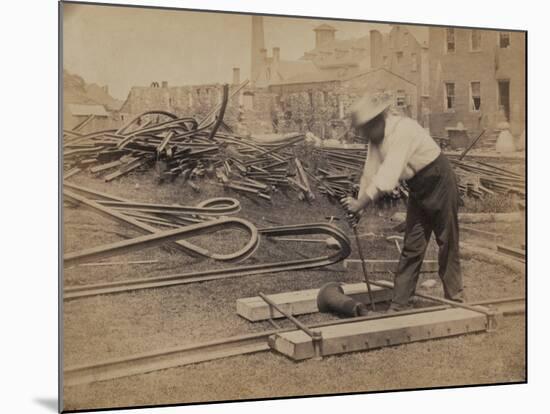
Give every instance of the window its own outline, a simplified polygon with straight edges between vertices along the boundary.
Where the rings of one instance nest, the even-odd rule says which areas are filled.
[[[411,71],[417,71],[418,64],[417,61],[417,54],[415,53],[411,53]]]
[[[396,52],[397,64],[401,64],[403,60],[403,52],[399,51],[401,52]]]
[[[510,33],[508,32],[500,32],[499,35],[499,47],[502,48],[506,48],[510,47]]]
[[[478,30],[473,29],[475,30],[471,30],[471,42],[470,47],[471,45],[471,51],[480,51],[481,49],[481,32],[482,31]]]
[[[406,95],[404,90],[397,90],[396,97],[396,105],[397,107],[402,108],[406,106],[407,102]]]
[[[445,83],[445,110],[448,111],[453,111],[455,107],[455,84],[453,83]]]
[[[502,111],[504,115],[506,120],[509,121],[510,119],[510,80],[497,80],[498,90],[498,105],[499,111]]]
[[[383,56],[383,66],[386,67],[388,66],[388,56]]]
[[[450,28],[446,30],[446,52],[449,53],[454,53],[455,51],[455,33],[454,29]]]
[[[471,111],[477,112],[480,111],[481,107],[481,91],[480,82],[476,81],[470,83],[470,87]]]

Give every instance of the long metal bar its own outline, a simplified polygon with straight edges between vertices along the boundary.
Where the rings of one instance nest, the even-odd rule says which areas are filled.
[[[270,350],[267,339],[272,335],[292,331],[294,327],[279,329],[274,329],[256,333],[235,336],[187,346],[154,351],[132,355],[127,357],[109,359],[103,362],[65,367],[63,373],[65,386],[71,386],[136,375],[228,357]],[[389,314],[364,316],[330,321],[306,326],[310,329],[361,321],[389,318],[413,314],[437,311],[448,308],[448,306],[442,305]],[[477,304],[506,306],[507,301],[511,302],[524,301],[524,298],[506,298],[470,303],[471,306]]]
[[[284,226],[262,229],[257,229],[261,234],[269,237],[299,235],[325,234],[336,239],[340,249],[327,256],[321,256],[313,258],[227,268],[152,277],[107,283],[66,287],[64,291],[64,300],[68,300],[104,294],[111,294],[153,288],[166,287],[205,281],[272,273],[310,269],[334,264],[348,257],[351,252],[350,242],[346,235],[336,227],[323,223],[303,225]]]
[[[249,233],[251,237],[246,246],[238,252],[229,254],[213,253],[208,250],[195,245],[184,240],[175,241],[176,246],[188,253],[193,254],[198,254],[202,256],[211,258],[215,260],[232,262],[241,261],[252,255],[258,246],[259,240],[255,226],[249,223]],[[154,233],[161,230],[145,223],[139,221],[111,208],[106,207],[99,203],[82,196],[65,188],[63,190],[64,197],[87,206],[102,214],[119,221],[131,225],[149,233]]]
[[[213,114],[217,112],[220,108],[222,103],[218,104],[213,108],[212,108],[198,125],[199,128],[202,127],[207,124]],[[242,90],[249,82],[250,81],[246,80],[244,82],[240,84],[237,88],[230,93],[228,99],[230,99]]]
[[[282,314],[294,324],[298,328],[304,332],[313,339],[316,336],[314,332],[309,329],[306,325],[302,323],[289,313],[285,311],[263,293],[259,291],[258,296],[260,297],[270,306]]]
[[[220,125],[222,124],[224,116],[228,101],[228,88],[229,88],[228,84],[224,84],[223,87],[223,93],[222,100],[219,112],[215,122],[209,134],[208,139],[210,140],[214,139],[216,133]]]
[[[484,307],[480,306],[473,306],[465,303],[459,302],[454,301],[442,298],[431,295],[418,293],[414,293],[414,296],[425,299],[435,302],[451,306],[465,309],[484,314],[488,316],[493,316],[494,312]],[[389,288],[393,288],[395,286],[392,282],[380,280],[381,281],[372,282],[373,285],[381,287]]]
[[[65,266],[78,264],[87,261],[109,257],[135,250],[137,248],[143,249],[161,244],[166,242],[194,236],[198,234],[205,234],[229,228],[240,228],[250,232],[251,228],[248,221],[236,218],[222,218],[168,230],[155,232],[151,234],[137,237],[101,246],[65,254],[63,259]],[[251,230],[257,233],[255,228]],[[245,245],[245,250],[249,247]]]
[[[463,159],[467,154],[470,150],[484,134],[486,132],[485,128],[472,142],[463,152],[459,157],[459,161]]]
[[[353,234],[354,232],[355,239],[358,249],[358,253],[360,257],[364,278],[365,284],[366,284],[372,310],[374,311],[376,310],[375,306],[375,302],[373,298],[372,292],[365,262],[362,251],[362,247],[356,226],[352,226]]]

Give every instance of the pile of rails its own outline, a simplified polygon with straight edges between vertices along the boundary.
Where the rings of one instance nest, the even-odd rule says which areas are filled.
[[[357,190],[357,182],[362,173],[367,153],[366,148],[329,148],[321,147],[313,149],[313,154],[316,159],[318,165],[317,170],[318,175],[316,180],[319,185],[319,191],[331,197],[340,198],[350,194],[354,194]]]
[[[481,198],[486,195],[505,194],[515,194],[522,198],[525,198],[525,177],[520,174],[489,164],[480,161],[468,160],[451,159],[455,171],[459,180],[459,189],[461,194],[476,198]]]
[[[174,178],[181,174],[187,178],[193,175],[201,176],[205,173],[206,165],[220,163],[219,159],[215,156],[219,150],[219,144],[214,138],[220,127],[224,126],[223,119],[228,100],[228,86],[224,85],[222,102],[216,107],[199,123],[194,117],[180,117],[165,111],[149,111],[138,116],[117,130],[104,130],[85,135],[72,131],[64,131],[64,178],[67,178],[85,168],[89,168],[92,173],[102,175],[106,181],[114,180],[135,170],[147,168],[157,164],[160,179]]]
[[[251,139],[233,133],[223,120],[228,100],[245,86],[246,82],[229,93],[227,84],[224,88],[222,101],[200,121],[191,116],[180,117],[165,111],[150,111],[137,116],[119,129],[103,130],[84,135],[76,131],[64,131],[64,179],[68,178],[85,169],[109,182],[130,173],[155,168],[159,182],[172,181],[179,177],[196,192],[201,192],[198,180],[202,178],[216,179],[224,188],[261,200],[271,201],[273,191],[294,190],[300,199],[311,203],[315,198],[313,184],[322,194],[335,199],[356,194],[367,154],[366,146],[355,146],[351,148],[315,146],[308,144],[303,133],[287,134],[275,143],[258,143]],[[502,194],[513,193],[525,197],[525,179],[522,175],[479,161],[452,159],[454,168],[459,178],[459,187],[462,195],[480,198],[487,194]],[[400,186],[386,198],[397,199],[407,195],[406,186]]]

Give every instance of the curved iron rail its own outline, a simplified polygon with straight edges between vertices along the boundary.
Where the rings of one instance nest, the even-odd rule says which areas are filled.
[[[308,224],[273,227],[257,230],[263,235],[271,237],[321,234],[333,237],[341,247],[330,255],[311,258],[263,264],[251,265],[228,268],[176,274],[155,277],[88,285],[70,287],[64,288],[64,300],[80,298],[104,294],[108,294],[155,288],[166,287],[205,281],[262,274],[311,269],[334,264],[348,257],[351,252],[351,245],[347,236],[338,228],[325,223]]]
[[[99,259],[112,256],[134,250],[137,248],[145,248],[157,245],[168,241],[177,240],[198,235],[210,234],[230,228],[236,228],[247,231],[250,237],[246,245],[238,251],[230,254],[233,260],[237,260],[243,257],[248,257],[257,247],[259,242],[258,235],[258,231],[254,225],[246,220],[235,218],[221,218],[214,220],[210,220],[169,230],[156,232],[151,234],[117,242],[97,247],[64,254],[64,265],[77,264],[95,259]]]
[[[139,219],[126,214],[122,211],[103,205],[105,201],[99,200],[100,201],[91,200],[65,188],[64,187],[63,192],[65,198],[75,203],[84,205],[108,217],[133,226],[138,228],[148,233],[159,233],[159,229],[139,220]],[[193,255],[197,255],[219,261],[232,262],[237,262],[242,261],[249,257],[254,253],[258,246],[259,240],[256,233],[251,230],[255,226],[251,223],[247,222],[252,236],[246,245],[246,249],[242,249],[237,252],[229,253],[225,254],[212,252],[206,249],[184,240],[179,240],[174,242],[179,249],[183,249],[187,253]],[[110,199],[112,203],[116,197],[103,193],[77,186],[64,183],[65,187],[69,187],[105,198]],[[207,200],[206,205],[211,202],[216,203],[227,202],[222,198],[218,198],[213,201]],[[227,210],[222,207],[217,209],[217,212],[221,214],[227,214]],[[209,208],[205,207],[203,211],[207,210],[207,216]],[[239,203],[234,199],[233,205]]]
[[[118,129],[115,133],[117,135],[125,135],[125,133],[132,125],[136,124],[138,120],[145,116],[152,115],[161,115],[165,116],[174,120],[178,118],[175,114],[166,111],[158,110],[154,110],[152,111],[147,111],[140,114],[136,116]],[[160,123],[157,125],[161,125],[164,123]]]

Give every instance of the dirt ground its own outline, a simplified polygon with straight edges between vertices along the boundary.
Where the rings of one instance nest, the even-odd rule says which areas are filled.
[[[321,361],[294,362],[272,351],[231,358],[91,384],[64,388],[64,409],[69,410],[138,405],[149,405],[384,390],[471,384],[516,382],[525,380],[525,319],[523,315],[506,318],[502,327],[495,333],[475,334],[325,358]],[[234,310],[237,298],[257,295],[259,291],[273,293],[319,287],[330,280],[357,282],[363,279],[360,273],[342,271],[341,265],[330,268],[237,278],[74,300],[64,303],[64,366],[81,365],[134,354],[271,329],[267,322],[251,323],[239,317]],[[173,183],[157,185],[152,172],[129,176],[108,184],[89,176],[85,172],[71,178],[71,182],[133,200],[194,205],[210,197],[227,196],[238,198],[243,209],[236,216],[248,219],[259,227],[299,223],[327,222],[326,216],[342,216],[340,208],[321,195],[311,204],[299,201],[295,193],[277,193],[272,206],[264,201],[257,202],[214,186],[202,184],[202,192],[197,194],[177,180]],[[64,270],[65,286],[156,276],[231,266],[190,257],[180,252],[162,248],[150,249],[113,258],[106,261],[157,260],[151,264],[104,266],[76,266]],[[64,210],[64,251],[70,252],[136,236],[141,233],[83,208],[66,206]],[[525,274],[513,272],[507,268],[472,259],[462,261],[466,297],[470,301],[525,295]],[[371,211],[361,222],[358,233],[375,233],[362,238],[365,257],[375,259],[398,259],[397,248],[383,237],[394,233],[389,217],[403,205],[392,209]],[[324,252],[323,244],[262,241],[258,252],[242,264],[249,264],[309,257]],[[518,246],[521,240],[519,223],[467,225],[486,232],[461,231],[462,240],[487,246],[497,243]],[[216,251],[229,251],[246,241],[240,235],[225,231],[213,237],[197,237],[193,241]],[[438,283],[432,288],[419,291],[442,296],[442,287],[436,274],[422,274],[420,282],[432,278]],[[306,324],[332,318],[328,315],[315,314],[298,317]],[[432,240],[426,258],[437,258],[437,250]],[[345,233],[351,233],[343,221],[334,221]],[[392,279],[388,274],[377,274],[373,278]],[[351,258],[358,258],[353,240]]]

